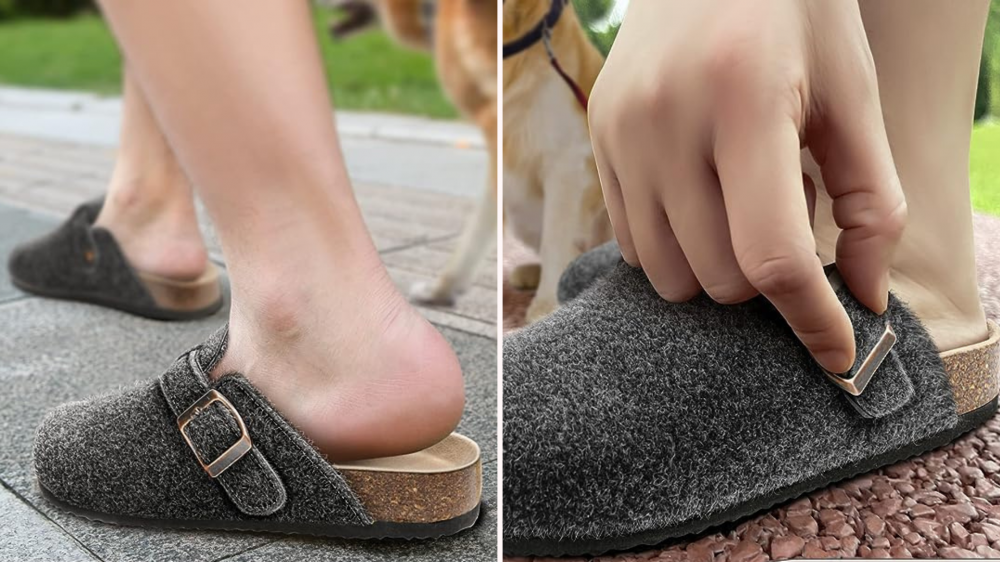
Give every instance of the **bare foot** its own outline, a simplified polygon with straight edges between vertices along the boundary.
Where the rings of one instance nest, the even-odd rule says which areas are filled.
[[[427,447],[446,437],[458,424],[464,405],[464,387],[458,359],[443,336],[406,302],[382,271],[375,280],[347,290],[345,276],[332,277],[327,291],[311,292],[306,282],[287,283],[279,290],[232,301],[229,348],[211,376],[218,377],[233,371],[242,373],[270,399],[277,409],[332,460],[339,461],[407,454]]]
[[[207,252],[199,229],[192,199],[187,187],[183,186],[182,197],[157,197],[158,188],[148,189],[135,185],[112,187],[94,225],[108,229],[113,234],[130,264],[137,270],[176,280],[195,280],[204,273],[208,264]],[[171,179],[161,181],[184,181]]]

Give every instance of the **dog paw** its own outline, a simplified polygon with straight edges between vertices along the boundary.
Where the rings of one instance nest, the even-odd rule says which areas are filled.
[[[557,302],[553,299],[542,299],[536,298],[533,299],[526,312],[525,318],[527,323],[531,324],[540,320],[554,311],[558,306]]]
[[[519,265],[512,270],[509,275],[508,280],[512,288],[523,291],[528,291],[537,289],[540,281],[541,271],[541,264],[533,263],[535,264],[525,264]]]
[[[411,286],[409,293],[410,300],[416,303],[449,306],[454,305],[457,294],[436,282],[422,281]]]

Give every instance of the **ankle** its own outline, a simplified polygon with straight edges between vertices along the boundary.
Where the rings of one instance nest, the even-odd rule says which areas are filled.
[[[269,294],[241,292],[234,296],[230,322],[230,345],[212,377],[239,371],[330,458],[337,461],[405,454],[425,448],[446,437],[458,423],[464,406],[464,386],[458,361],[444,337],[404,300],[389,280],[374,279],[366,292],[341,288],[333,276],[323,292],[306,292],[307,281]]]
[[[960,284],[955,283],[955,279],[963,276],[956,275],[947,280],[926,271],[916,273],[906,270],[893,270],[892,275],[892,290],[908,305],[911,310],[922,322],[940,352],[944,352],[985,341],[989,335],[985,314],[980,304],[976,285],[966,282],[964,287]]]
[[[113,234],[132,266],[141,271],[175,279],[186,280],[195,279],[205,272],[208,265],[208,256],[201,235],[189,186],[176,177],[144,178],[140,181],[122,181],[116,172],[95,226],[105,228]]]

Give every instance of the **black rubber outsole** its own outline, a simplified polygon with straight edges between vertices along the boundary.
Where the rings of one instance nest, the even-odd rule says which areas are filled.
[[[79,508],[58,499],[39,483],[44,498],[61,509],[85,519],[122,526],[167,529],[263,532],[290,535],[305,535],[328,538],[379,540],[418,540],[433,539],[455,534],[473,526],[479,518],[482,504],[477,504],[475,508],[455,518],[431,523],[406,523],[379,521],[367,526],[277,522],[256,520],[231,521],[179,520],[151,519],[107,514]]]
[[[960,416],[956,427],[948,431],[936,434],[902,448],[832,470],[797,484],[777,490],[772,494],[755,499],[714,514],[673,527],[646,531],[628,535],[597,540],[503,539],[503,555],[516,556],[564,556],[599,555],[614,551],[632,550],[638,547],[658,545],[666,541],[702,533],[707,530],[735,522],[813,491],[910,458],[949,444],[961,436],[977,428],[990,419],[998,410],[998,398],[994,398],[991,402]]]
[[[190,311],[182,311],[153,307],[140,306],[111,299],[102,295],[96,295],[83,292],[78,293],[45,289],[24,282],[11,275],[11,282],[17,288],[27,293],[48,298],[86,303],[113,309],[130,314],[154,320],[171,321],[180,321],[195,320],[207,317],[220,310],[224,304],[224,299],[220,296],[219,300],[204,308]]]

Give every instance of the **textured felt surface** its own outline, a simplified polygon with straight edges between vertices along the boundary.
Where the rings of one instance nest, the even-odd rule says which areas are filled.
[[[597,279],[611,271],[622,259],[619,247],[616,241],[610,241],[586,252],[577,257],[566,269],[560,277],[558,285],[557,296],[560,303],[568,302],[594,283]]]
[[[101,199],[82,204],[54,231],[19,246],[12,251],[8,260],[9,275],[30,290],[37,290],[46,294],[56,294],[64,298],[75,296],[83,300],[94,299],[125,305],[139,310],[157,308],[153,298],[132,269],[110,231],[93,226],[102,205]]]
[[[144,382],[129,390],[59,407],[43,420],[35,439],[35,470],[41,485],[60,500],[76,507],[105,514],[154,519],[231,522],[246,520],[343,525],[369,525],[372,520],[336,470],[270,406],[267,400],[240,374],[227,374],[210,386],[204,373],[220,354],[218,349],[195,348],[193,361],[186,354],[176,360],[160,382]],[[211,479],[200,467],[176,426],[176,416],[162,390],[171,387],[170,397],[194,404],[198,391],[185,396],[177,388],[185,385],[215,388],[231,401],[245,421],[256,451],[241,458],[225,475],[225,482]],[[216,405],[194,420],[200,422],[187,433],[207,459],[214,458],[239,438],[239,432],[227,427],[226,422],[236,423],[229,411]],[[208,345],[224,347],[224,337],[212,337]],[[213,435],[208,425],[213,418],[223,430]]]
[[[862,418],[836,387],[829,383],[775,311],[762,299],[724,308],[704,296],[679,306],[660,300],[641,272],[622,264],[587,291],[543,321],[507,336],[504,343],[504,538],[604,538],[680,525],[822,472],[901,446],[955,425],[956,417],[950,389],[937,353],[922,328],[895,298],[883,320],[856,304],[849,311],[857,331],[880,334],[887,319],[900,337],[895,349],[903,370],[912,381],[916,394],[895,413],[876,420]]]
[[[951,445],[888,468],[872,472],[765,511],[741,523],[652,547],[594,558],[567,558],[565,562],[637,562],[646,560],[668,562],[761,562],[806,556],[810,558],[874,558],[983,557],[1000,558],[1000,460],[1000,414],[980,429]],[[1000,218],[976,214],[974,218],[980,296],[988,317],[1000,322],[1000,250],[994,242],[1000,238]],[[505,330],[523,326],[523,313],[531,294],[512,290],[505,281],[503,316]],[[504,241],[504,271],[534,259],[515,243]],[[532,559],[509,558],[509,562],[528,562]]]

